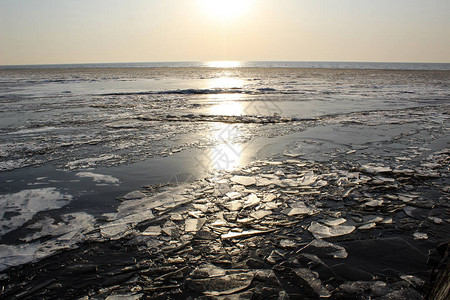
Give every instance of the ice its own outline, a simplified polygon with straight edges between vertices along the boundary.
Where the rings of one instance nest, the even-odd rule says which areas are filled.
[[[120,183],[120,180],[112,176],[108,175],[96,174],[97,173],[87,172],[80,172],[75,175],[82,178],[92,178],[95,183],[100,184],[104,183],[105,184],[115,184]]]
[[[158,236],[160,235],[162,230],[161,228],[162,227],[157,225],[155,226],[150,226],[145,229],[142,233],[142,235],[149,236]]]
[[[67,168],[71,169],[88,168],[96,166],[98,163],[102,162],[119,158],[119,156],[111,154],[104,154],[97,157],[96,157],[81,159],[70,162],[69,161],[66,165]]]
[[[222,234],[221,237],[223,239],[229,239],[234,238],[247,237],[262,234],[274,231],[272,230],[247,230],[249,231],[235,232],[231,232],[227,234]]]
[[[362,170],[363,170],[368,173],[374,174],[381,173],[391,172],[393,170],[389,167],[383,166],[379,166],[372,164],[361,165]]]
[[[328,251],[326,252],[334,258],[345,258],[349,255],[348,254],[344,247],[334,244],[333,244],[321,239],[316,239],[311,242],[310,246],[321,248],[332,249],[332,251]]]
[[[312,185],[318,178],[319,177],[315,175],[314,172],[310,171],[311,172],[308,172],[302,177],[300,181],[300,185],[305,186]]]
[[[235,176],[231,178],[231,181],[238,184],[246,186],[248,186],[256,184],[256,180],[255,177],[245,176]]]
[[[185,231],[188,232],[196,232],[200,230],[202,228],[206,221],[206,219],[200,219],[192,218],[190,219],[186,219],[185,222]]]
[[[315,221],[313,221],[309,227],[308,230],[310,232],[314,235],[314,237],[318,239],[339,236],[349,234],[355,230],[355,226],[337,225],[338,226],[329,227],[321,224]]]
[[[420,240],[424,240],[428,239],[428,235],[425,233],[415,232],[413,235],[414,239]]]
[[[53,187],[46,188],[25,190],[16,193],[3,195],[0,196],[0,235],[3,235],[8,232],[14,230],[33,218],[33,217],[37,212],[61,208],[70,202],[73,198],[71,195],[62,193]]]
[[[231,211],[238,211],[242,209],[244,204],[243,205],[244,201],[239,200],[235,200],[224,204],[225,208],[226,208]]]
[[[80,233],[88,231],[94,229],[95,220],[93,216],[89,214],[82,212],[67,214],[61,216],[61,221],[58,221],[52,218],[47,216],[44,218],[27,226],[27,228],[39,231],[26,237],[25,240],[30,241],[44,237],[53,236],[59,236],[59,240],[69,239],[73,241],[80,240],[74,236]],[[70,233],[70,238],[68,236]]]
[[[331,297],[331,292],[323,285],[321,281],[316,277],[319,277],[310,270],[305,268],[297,268],[299,269],[294,269],[294,273],[301,279],[309,285],[317,294],[320,298],[327,298]]]
[[[325,220],[322,222],[326,225],[331,226],[335,226],[345,223],[347,220],[343,218],[338,218],[340,219],[331,219]]]
[[[0,244],[0,271],[9,267],[35,261],[49,256],[62,249],[68,249],[73,248],[76,244],[85,240],[85,234],[94,229],[95,220],[94,217],[86,213],[80,212],[81,213],[66,214],[61,216],[59,221],[46,217],[36,222],[29,225],[27,228],[38,231],[23,238],[28,243],[20,245],[10,245]],[[45,237],[47,239],[43,242],[30,242],[40,239]]]
[[[272,214],[273,213],[269,210],[261,210],[253,212],[250,216],[253,218],[258,220],[266,217],[267,216]]]
[[[36,252],[39,246],[39,243],[31,243],[33,244],[13,245],[8,245],[0,244],[0,272],[10,267],[23,264],[34,261]]]
[[[140,191],[134,191],[127,193],[124,197],[123,195],[123,199],[128,200],[137,199],[146,197],[146,195]]]
[[[250,285],[252,281],[254,276],[252,272],[245,272],[247,273],[228,274],[230,275],[217,276],[195,279],[187,279],[187,284],[189,288],[195,291],[200,292],[206,295],[211,296],[216,296],[233,294],[239,291],[246,289]]]

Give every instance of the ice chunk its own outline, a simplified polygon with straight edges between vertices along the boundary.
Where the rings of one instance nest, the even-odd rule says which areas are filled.
[[[331,226],[335,226],[345,223],[347,220],[343,218],[338,218],[340,219],[331,219],[325,220],[322,222],[326,225]]]
[[[375,222],[372,222],[368,223],[364,225],[358,227],[358,229],[363,230],[371,229],[376,227],[376,223]]]
[[[425,233],[415,232],[413,235],[414,239],[420,240],[424,240],[428,239],[428,235]]]
[[[384,201],[382,200],[371,200],[363,204],[363,206],[374,207],[378,207],[383,205]]]
[[[273,213],[269,210],[260,210],[255,212],[254,212],[250,214],[251,217],[255,219],[259,219],[258,220],[263,218]]]
[[[188,278],[186,281],[186,286],[193,290],[204,294],[210,296],[216,296],[233,294],[239,291],[246,289],[251,283],[253,279],[254,275],[252,272],[246,272],[244,273],[239,273],[220,276],[216,276],[205,278],[198,279],[194,279]]]
[[[283,213],[289,216],[305,215],[309,214],[313,211],[312,209],[305,206],[306,207],[296,207],[289,209],[284,210]]]
[[[338,225],[337,226],[329,227],[321,224],[315,221],[313,221],[309,227],[308,230],[310,232],[314,235],[314,237],[318,239],[345,235],[350,233],[354,231],[355,230],[355,226]]]
[[[279,197],[275,194],[271,193],[267,194],[263,197],[263,202],[270,202]]]
[[[158,226],[150,226],[145,229],[142,233],[142,235],[149,236],[158,236],[160,235],[162,230],[160,226],[156,225]]]
[[[82,159],[67,163],[66,166],[67,168],[72,169],[83,168],[87,168],[92,167],[96,165],[100,162],[102,162],[106,161],[120,158],[119,156],[111,154],[103,154],[98,157],[88,158]]]
[[[246,186],[253,185],[257,182],[256,181],[255,177],[245,176],[235,176],[231,178],[231,181],[238,184]]]
[[[299,183],[303,186],[307,186],[311,185],[316,182],[317,178],[318,180],[318,176],[317,176],[313,173],[315,172],[309,171],[302,177]]]
[[[332,255],[332,257],[337,258],[345,258],[349,255],[348,254],[344,247],[334,244],[333,244],[321,239],[316,239],[311,242],[310,246],[318,248],[323,248],[335,250],[336,251],[330,252],[332,251],[326,251],[327,254]]]
[[[383,166],[377,166],[373,164],[367,164],[361,166],[362,170],[368,173],[374,174],[381,173],[391,172],[393,170],[389,167]]]
[[[294,272],[297,277],[302,281],[306,282],[317,294],[320,298],[326,298],[331,297],[331,293],[322,283],[318,278],[311,270],[304,268],[297,268],[299,269],[294,269]]]
[[[206,221],[207,220],[203,218],[203,219],[190,218],[185,220],[185,231],[188,232],[196,232],[200,230],[202,228]]]
[[[260,202],[261,201],[259,197],[258,197],[254,194],[250,194],[250,195],[246,197],[244,204],[244,208],[247,208],[252,207],[258,205]]]
[[[267,233],[274,231],[272,230],[247,230],[249,231],[235,232],[231,232],[226,234],[222,234],[221,237],[223,239],[227,239],[245,237],[252,236]]]
[[[196,278],[208,278],[213,277],[222,276],[226,274],[225,270],[218,267],[210,263],[209,263],[198,266],[196,269],[194,269],[190,275],[191,277]]]
[[[237,192],[230,192],[226,193],[226,195],[229,199],[234,200],[241,198],[241,194]]]
[[[231,211],[238,211],[242,209],[243,207],[243,201],[239,200],[234,200],[236,201],[231,201],[224,204],[225,208],[226,208]]]
[[[80,172],[75,175],[82,178],[92,178],[95,183],[100,184],[115,184],[120,183],[119,179],[109,175],[95,174],[97,173],[87,172]]]

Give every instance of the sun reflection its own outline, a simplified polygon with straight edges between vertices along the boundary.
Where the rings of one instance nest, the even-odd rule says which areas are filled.
[[[213,115],[235,116],[237,116],[244,114],[243,113],[244,108],[241,102],[233,101],[227,101],[211,106],[211,107],[209,111]]]
[[[227,170],[231,170],[236,168],[240,166],[241,162],[241,158],[242,144],[221,144],[216,146],[212,150],[210,155],[211,165],[212,168],[217,171]]]
[[[219,77],[217,78],[209,79],[207,83],[209,89],[210,88],[239,88],[243,87],[244,83],[242,79],[230,77]]]
[[[218,123],[213,125],[212,132],[212,136],[218,145],[211,149],[209,158],[211,163],[211,167],[215,170],[219,171],[224,170],[230,170],[239,167],[241,164],[242,150],[242,145],[235,142],[241,133],[238,124],[228,124]]]
[[[241,166],[243,148],[242,144],[238,143],[241,135],[240,124],[216,123],[212,123],[210,129],[210,137],[214,142],[215,146],[209,150],[209,163],[212,169],[217,171],[230,170]],[[206,99],[210,105],[209,114],[217,116],[238,116],[244,114],[244,105],[242,101],[243,96],[239,90],[245,85],[243,79],[225,76],[215,78],[209,79],[206,84],[208,89],[218,89],[217,93],[208,94]]]
[[[211,62],[206,62],[206,66],[208,67],[215,68],[235,68],[243,66],[241,65],[243,64],[239,61],[209,61]]]

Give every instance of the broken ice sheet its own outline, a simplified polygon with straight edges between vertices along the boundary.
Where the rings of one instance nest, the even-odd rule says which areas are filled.
[[[302,281],[306,282],[317,294],[320,298],[327,298],[331,296],[331,292],[322,284],[321,280],[319,280],[315,273],[314,274],[311,270],[304,268],[297,268],[299,269],[294,269],[294,274]]]
[[[233,200],[235,201],[231,201],[224,204],[224,207],[228,209],[230,211],[238,211],[242,209],[244,201],[238,200]]]
[[[160,226],[156,225],[157,226],[150,226],[145,229],[142,233],[142,235],[149,236],[158,236],[160,235],[162,230]]]
[[[263,202],[270,202],[276,199],[277,198],[279,197],[275,194],[271,193],[268,194],[264,195],[263,200]]]
[[[260,211],[256,211],[250,214],[251,217],[258,220],[263,218],[267,216],[272,214],[273,213],[269,210],[258,210]]]
[[[6,233],[16,229],[28,221],[32,219],[37,212],[61,208],[70,202],[73,198],[71,195],[62,193],[53,187],[46,188],[25,190],[16,193],[3,195],[0,196],[0,236]]]
[[[242,290],[246,289],[250,285],[252,281],[254,276],[253,272],[247,272],[243,273],[239,273],[220,276],[216,276],[205,278],[188,278],[186,281],[188,287],[193,290],[204,294],[210,296],[230,295]]]
[[[243,237],[247,237],[261,234],[268,233],[273,231],[275,230],[247,230],[249,231],[235,232],[230,232],[226,234],[222,234],[221,237],[223,239],[239,238]]]
[[[260,203],[261,199],[254,194],[250,194],[250,195],[246,197],[244,204],[244,208],[247,208],[255,206]]]
[[[322,249],[324,250],[322,251],[324,255],[320,255],[319,251],[317,250],[313,252],[320,257],[328,257],[330,256],[334,258],[347,258],[348,254],[344,247],[334,244],[331,243],[321,239],[315,239],[309,244],[309,248],[313,248]],[[306,248],[303,252],[309,253],[310,249]]]
[[[347,220],[343,218],[339,218],[337,219],[328,219],[323,221],[324,224],[330,226],[335,226],[345,223]]]
[[[226,196],[231,200],[235,200],[241,198],[241,194],[237,192],[230,192],[226,193]]]
[[[206,221],[206,219],[189,218],[191,219],[185,219],[185,231],[188,232],[196,232],[200,230],[202,228]]]
[[[358,229],[363,230],[371,229],[376,227],[376,223],[375,222],[371,222],[369,223],[368,223],[358,227]]]
[[[374,207],[378,207],[383,206],[384,201],[382,200],[371,200],[363,204],[363,206]]]
[[[355,226],[337,225],[338,226],[329,227],[321,224],[315,221],[313,221],[310,226],[309,225],[308,231],[313,234],[316,239],[332,237],[345,235],[349,234],[355,230]]]
[[[303,203],[305,202],[298,201],[291,204],[291,208],[289,208],[285,209],[282,213],[289,216],[305,215],[310,214],[313,212],[313,209],[308,207]]]
[[[361,166],[361,169],[366,172],[372,174],[383,173],[390,172],[393,170],[389,167],[383,166],[378,166],[374,164],[367,164]]]
[[[257,182],[256,181],[255,177],[245,176],[235,176],[231,178],[231,181],[238,184],[246,186],[253,185]]]
[[[308,186],[313,184],[314,183],[315,183],[318,178],[319,177],[315,175],[313,171],[310,171],[305,174],[304,175],[299,181],[300,185],[304,186]]]

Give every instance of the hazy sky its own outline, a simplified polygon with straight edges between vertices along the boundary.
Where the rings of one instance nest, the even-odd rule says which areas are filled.
[[[218,60],[372,61],[391,62],[450,62],[450,0],[191,0],[0,0],[0,65],[11,64],[79,63],[92,62],[206,61]]]

